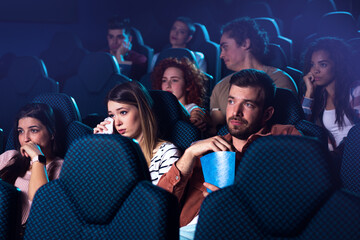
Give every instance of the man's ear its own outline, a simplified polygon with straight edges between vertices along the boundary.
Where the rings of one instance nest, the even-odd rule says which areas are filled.
[[[248,50],[250,48],[251,44],[251,40],[248,38],[246,38],[243,43],[242,46],[244,48]]]
[[[193,36],[191,35],[190,35],[187,40],[186,43],[189,43],[191,40]]]
[[[129,42],[133,41],[132,40],[132,36],[130,34],[129,38]]]
[[[269,106],[264,112],[263,117],[263,124],[264,124],[268,121],[270,120],[274,113],[274,108],[273,106]]]

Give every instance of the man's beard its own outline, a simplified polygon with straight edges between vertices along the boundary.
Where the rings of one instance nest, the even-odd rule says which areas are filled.
[[[253,134],[257,132],[261,129],[261,125],[259,120],[256,121],[251,124],[247,123],[249,122],[244,119],[239,118],[241,117],[230,117],[227,122],[229,133],[234,137],[238,139],[245,140],[246,140]],[[230,128],[230,124],[229,124],[231,120],[235,120],[240,121],[244,125],[240,126],[232,126],[232,128]]]

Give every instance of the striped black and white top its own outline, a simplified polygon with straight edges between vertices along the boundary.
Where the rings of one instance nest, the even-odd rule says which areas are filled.
[[[177,161],[180,157],[181,155],[181,151],[173,144],[169,142],[164,142],[153,157],[150,164],[149,169],[150,174],[152,183],[156,185],[163,174],[168,172],[173,163]]]

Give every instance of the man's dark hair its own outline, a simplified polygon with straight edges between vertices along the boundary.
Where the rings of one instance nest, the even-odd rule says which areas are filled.
[[[177,20],[174,21],[179,21],[183,23],[187,26],[189,30],[189,34],[187,35],[192,36],[195,32],[196,28],[192,20],[188,17],[181,16],[175,19]]]
[[[263,90],[264,94],[264,109],[265,109],[270,106],[273,106],[275,97],[276,87],[272,79],[263,71],[258,70],[254,69],[245,69],[238,72],[233,75],[232,76],[230,80],[230,87],[233,85],[240,87],[259,87]]]
[[[252,54],[257,60],[261,61],[264,57],[264,56],[268,51],[268,45],[269,41],[266,32],[260,30],[258,24],[252,19],[248,17],[243,17],[231,21],[221,27],[221,34],[227,34],[229,38],[234,38],[238,46],[242,45],[246,39],[250,39],[250,50]]]
[[[130,35],[131,27],[129,18],[123,19],[118,16],[112,16],[108,21],[108,29],[112,29],[110,30],[117,29],[123,29],[126,34]]]

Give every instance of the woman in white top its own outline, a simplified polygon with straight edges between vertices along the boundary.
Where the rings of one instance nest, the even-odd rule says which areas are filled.
[[[181,155],[181,151],[173,144],[162,140],[157,137],[157,127],[156,120],[152,112],[152,100],[147,90],[138,82],[134,81],[117,85],[108,93],[106,101],[110,120],[106,119],[94,128],[94,133],[104,133],[112,128],[116,129],[112,133],[135,139],[139,144],[146,160],[149,168],[151,179],[153,184],[156,185],[163,174],[169,170],[173,163],[177,161]]]
[[[206,77],[191,61],[186,58],[179,59],[173,58],[168,58],[161,61],[155,68],[151,76],[152,80],[153,88],[160,90],[167,91],[175,95],[179,101],[187,110],[190,116],[190,122],[202,131],[206,130],[208,118],[207,117],[204,108],[203,110],[205,95],[205,86],[207,79]]]
[[[178,17],[173,24],[170,30],[169,37],[169,41],[171,45],[171,48],[186,48],[192,37],[195,32],[195,26],[191,19],[186,17]],[[198,64],[200,70],[204,72],[208,71],[207,70],[207,64],[205,60],[204,54],[200,52],[193,51],[194,54]],[[152,62],[151,69],[154,69],[159,53],[156,53],[153,57]]]
[[[22,223],[24,226],[28,217],[32,201],[37,190],[46,183],[59,177],[60,172],[63,160],[59,155],[59,146],[56,140],[55,117],[52,108],[46,104],[40,103],[33,103],[24,106],[19,112],[16,118],[14,131],[16,131],[15,145],[17,146],[17,150],[9,150],[0,155],[0,175],[1,179],[19,188],[22,193]]]
[[[305,113],[308,120],[315,122],[324,127],[328,130],[330,136],[329,141],[329,150],[336,150],[348,133],[351,128],[360,117],[360,87],[359,83],[354,81],[353,67],[350,58],[350,50],[348,45],[341,39],[327,37],[318,39],[309,46],[304,56],[304,73],[307,73],[303,78],[306,88],[304,99],[302,105]]]

